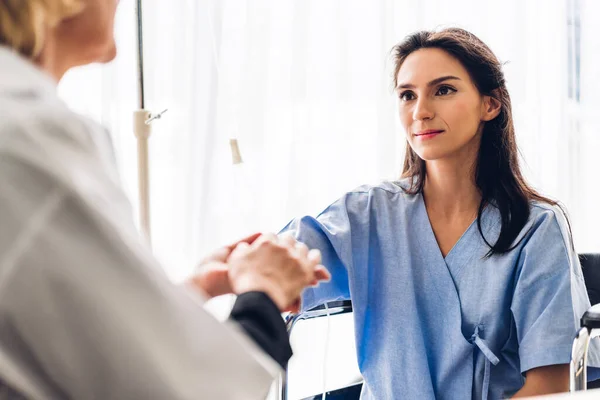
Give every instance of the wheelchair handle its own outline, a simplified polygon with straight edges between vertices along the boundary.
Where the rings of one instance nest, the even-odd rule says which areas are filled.
[[[600,303],[587,310],[581,319],[581,328],[576,335],[573,343],[570,367],[570,392],[587,390],[587,374],[589,343],[591,339],[600,335]]]

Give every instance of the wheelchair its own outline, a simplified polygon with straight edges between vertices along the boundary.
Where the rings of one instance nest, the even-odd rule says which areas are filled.
[[[339,347],[339,349],[329,350],[321,343],[323,351],[331,351],[331,355],[322,359],[313,356],[310,360],[297,360],[295,354],[276,386],[275,390],[280,400],[321,400],[325,391],[327,400],[359,400],[363,382],[357,366],[352,315],[352,302],[347,300],[331,302],[314,308],[297,315],[291,315],[286,318],[286,323],[293,347],[304,329],[307,333],[312,333],[325,325],[331,323],[334,329],[328,329],[330,336],[335,338],[329,347]],[[570,368],[570,392],[600,388],[600,380],[587,383],[587,357],[590,340],[600,335],[600,254],[580,254],[579,256],[590,302],[593,306],[581,317],[581,327],[574,338]],[[303,375],[309,381],[318,381],[323,378],[321,368],[314,368],[314,364],[322,364],[324,359],[333,360],[334,366],[323,365],[330,370],[326,388],[320,381],[319,384],[301,383],[290,380],[290,376]],[[303,361],[310,368],[304,374],[297,371]],[[314,340],[314,334],[302,336],[311,336]],[[305,342],[300,348],[306,346]],[[314,342],[309,344],[314,347]],[[329,316],[329,322],[325,317]]]

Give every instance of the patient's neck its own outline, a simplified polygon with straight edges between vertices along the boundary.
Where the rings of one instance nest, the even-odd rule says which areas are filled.
[[[448,160],[437,162],[427,162],[427,171],[423,193],[428,210],[435,210],[436,213],[450,219],[462,215],[473,215],[477,212],[481,199],[481,194],[475,182],[474,169],[474,164],[458,160],[455,162]]]

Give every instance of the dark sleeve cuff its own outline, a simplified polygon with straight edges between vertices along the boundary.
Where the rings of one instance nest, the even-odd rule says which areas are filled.
[[[230,318],[238,323],[253,340],[284,369],[292,355],[292,350],[290,344],[288,335],[284,321],[279,310],[269,296],[262,292],[250,292],[239,295],[230,314]]]

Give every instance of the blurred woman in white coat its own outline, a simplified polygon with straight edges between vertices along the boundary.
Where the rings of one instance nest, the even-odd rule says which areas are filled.
[[[294,306],[303,288],[329,277],[320,264],[320,255],[289,239],[278,239],[273,235],[254,235],[234,245],[225,247],[206,259],[199,273],[182,287],[171,284],[137,234],[130,206],[121,188],[108,133],[98,125],[73,113],[57,98],[56,85],[69,68],[94,62],[108,62],[116,56],[113,27],[118,0],[0,0],[0,397],[40,399],[72,398],[77,399],[251,399],[265,396],[274,377],[292,354],[280,312]],[[201,308],[204,299],[224,293],[239,294],[229,322],[222,325]]]

